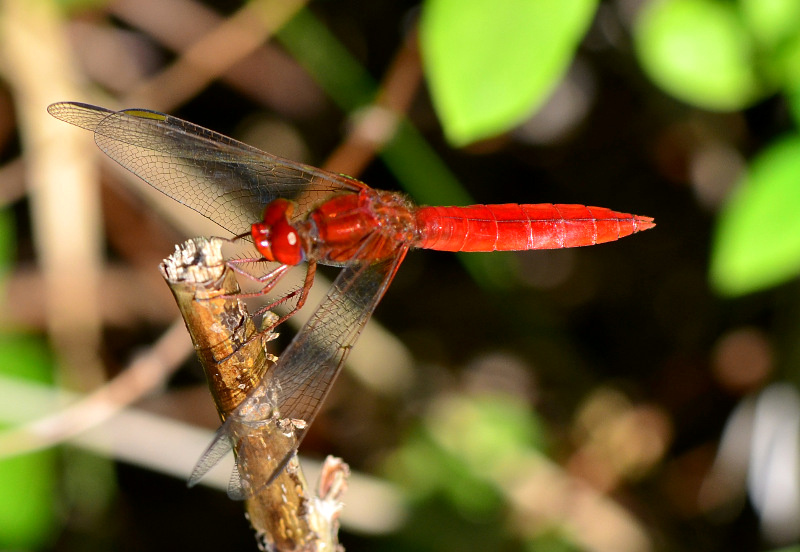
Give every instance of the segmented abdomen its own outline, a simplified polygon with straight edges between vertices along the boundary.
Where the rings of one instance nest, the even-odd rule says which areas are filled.
[[[652,218],[617,212],[606,208],[566,204],[503,204],[499,205],[477,205],[462,207],[421,207],[415,213],[418,232],[416,247],[444,251],[482,251],[548,249],[592,245],[615,240],[655,226]]]

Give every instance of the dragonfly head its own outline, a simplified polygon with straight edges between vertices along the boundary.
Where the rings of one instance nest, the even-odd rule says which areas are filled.
[[[294,204],[288,200],[281,198],[271,201],[265,208],[262,221],[254,223],[251,228],[251,234],[257,249],[267,261],[274,261],[288,265],[296,265],[304,260],[305,256],[300,237],[295,227],[290,224],[289,220],[294,210]]]

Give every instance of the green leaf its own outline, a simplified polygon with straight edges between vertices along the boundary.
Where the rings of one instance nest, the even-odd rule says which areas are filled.
[[[775,61],[779,69],[782,82],[783,93],[786,98],[787,103],[796,125],[800,127],[800,31],[796,35],[785,41],[780,49],[779,54],[775,56]]]
[[[712,0],[662,0],[651,4],[643,10],[635,29],[635,42],[637,54],[644,69],[656,84],[672,95],[692,105],[713,110],[736,110],[748,106],[764,94],[753,67],[753,47],[748,33],[734,5]]]
[[[517,457],[532,449],[540,449],[543,445],[544,439],[542,430],[527,405],[510,397],[489,395],[491,396],[454,396],[440,402],[430,417],[430,432],[436,439],[439,444],[459,457],[477,474],[489,474],[498,464],[502,464],[506,459]]]
[[[532,114],[545,100],[569,66],[575,50],[590,23],[596,8],[597,0],[507,0],[499,4],[489,0],[426,0],[419,26],[423,60],[434,103],[448,139],[458,146],[507,131]]]
[[[752,35],[764,46],[773,48],[787,40],[791,40],[800,30],[800,0],[739,0],[742,16]]]
[[[16,457],[0,460],[0,486],[3,490],[0,500],[0,548],[6,550],[41,549],[53,539],[57,524],[55,508],[56,504],[55,497],[57,489],[56,471],[57,465],[54,451],[48,450]]]
[[[775,143],[753,160],[749,173],[719,216],[712,249],[710,275],[713,286],[721,293],[732,296],[754,292],[783,282],[800,274],[800,153],[800,136],[791,136]]]
[[[500,508],[502,498],[495,486],[457,454],[441,447],[423,427],[416,427],[392,455],[387,459],[385,470],[389,478],[402,483],[404,492],[415,501],[426,501],[435,496],[443,496],[461,511],[466,511],[478,516],[489,516]]]
[[[57,491],[56,458],[53,451],[42,451],[35,453],[0,460],[0,545],[0,549],[42,549],[54,536],[57,525],[55,496]],[[51,377],[51,359],[44,343],[34,336],[0,334],[0,373],[36,381],[49,381]],[[4,397],[5,401],[13,401],[15,397]]]

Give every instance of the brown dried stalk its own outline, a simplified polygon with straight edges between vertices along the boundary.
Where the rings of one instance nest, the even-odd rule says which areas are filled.
[[[161,271],[172,291],[186,324],[207,377],[210,389],[221,419],[225,420],[252,391],[262,392],[269,413],[256,430],[248,431],[235,446],[235,452],[247,450],[247,462],[239,469],[256,470],[273,468],[274,451],[292,435],[286,431],[289,422],[280,418],[275,401],[274,386],[258,386],[263,378],[272,378],[276,358],[266,352],[266,342],[274,336],[261,334],[242,301],[237,298],[240,290],[233,272],[225,263],[221,253],[222,239],[194,238],[177,247],[175,253],[162,263]],[[338,540],[339,499],[346,489],[347,465],[329,457],[323,470],[318,496],[311,492],[295,456],[273,482],[245,502],[250,522],[256,532],[259,545],[264,550],[287,551],[335,551],[341,549]]]

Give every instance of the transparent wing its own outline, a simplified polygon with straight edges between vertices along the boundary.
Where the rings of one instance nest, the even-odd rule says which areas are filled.
[[[325,299],[288,347],[280,356],[272,377],[277,383],[277,400],[281,421],[290,420],[303,423],[294,425],[289,432],[282,433],[276,441],[274,432],[270,433],[269,455],[263,454],[264,429],[256,424],[235,423],[248,415],[239,411],[225,423],[237,449],[237,463],[241,484],[241,496],[228,495],[234,498],[248,498],[270,484],[292,457],[314,419],[360,333],[371,316],[409,248],[402,246],[391,258],[379,262],[355,264],[345,267],[336,279]]]
[[[193,470],[187,485],[193,486],[233,448],[236,452],[236,464],[229,479],[228,496],[235,500],[242,500],[251,496],[270,481],[284,468],[298,447],[293,424],[283,421],[277,408],[279,384],[272,369],[233,412],[229,414]],[[259,484],[258,489],[252,487],[254,482]]]
[[[261,219],[263,207],[278,196],[298,201],[300,209],[294,216],[300,217],[321,200],[335,193],[356,191],[366,186],[353,179],[272,155],[218,133],[169,115],[142,109],[130,109],[117,112],[84,103],[62,102],[48,106],[48,112],[60,120],[94,132],[97,145],[111,158],[168,196],[202,214],[234,234],[246,233],[253,222]]]
[[[404,245],[392,257],[382,261],[348,266],[338,275],[325,299],[281,356],[276,369],[276,376],[280,383],[279,408],[282,417],[304,421],[307,428],[312,422],[351,349],[376,307],[408,251],[408,247]],[[304,431],[300,431],[298,440],[302,439]]]
[[[206,474],[212,468],[232,450],[232,442],[229,435],[229,429],[224,423],[217,431],[211,443],[202,455],[194,467],[187,483],[189,487],[195,486]]]
[[[298,442],[292,427],[279,421],[273,421],[266,425],[252,425],[242,424],[237,427],[242,431],[235,436],[237,444],[236,466],[229,482],[228,495],[232,500],[243,500],[251,497],[269,485],[286,466],[297,450]]]
[[[227,492],[228,496],[234,500],[244,500],[245,496],[245,492],[242,486],[241,477],[236,464],[234,464],[229,481]]]
[[[163,193],[209,218],[234,234],[245,233],[253,222],[260,219],[263,206],[279,196],[297,201],[300,208],[294,216],[301,217],[319,201],[335,193],[356,192],[367,187],[358,181],[271,155],[222,135],[174,117],[153,111],[134,109],[117,112],[81,103],[57,103],[47,109],[56,118],[94,132],[96,143],[107,155]],[[371,315],[407,251],[403,244],[390,259],[372,263],[364,262],[345,267],[321,305],[281,357],[274,375],[257,388],[225,422],[193,471],[189,484],[194,484],[233,447],[237,453],[237,468],[231,476],[229,492],[232,498],[246,498],[269,484],[288,462],[315,416],[358,336]],[[297,427],[281,423],[287,418],[303,421]],[[276,401],[280,408],[280,418],[273,409]]]

